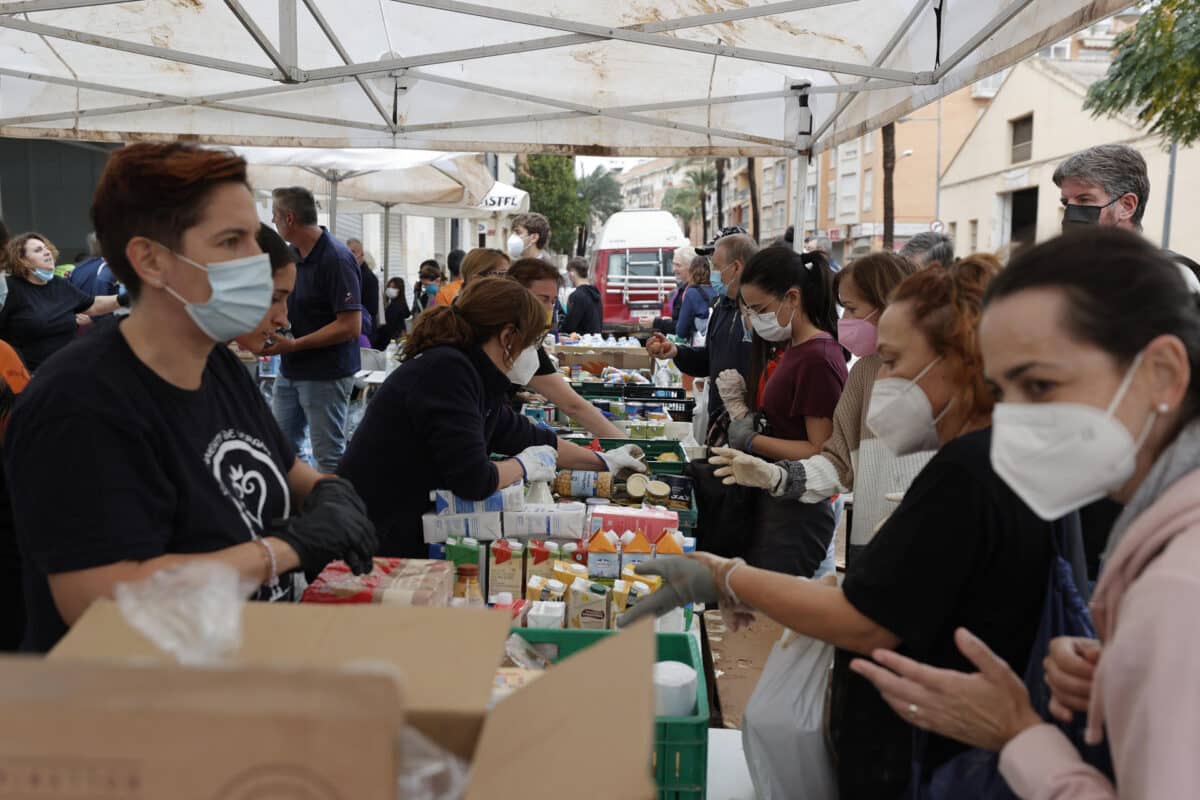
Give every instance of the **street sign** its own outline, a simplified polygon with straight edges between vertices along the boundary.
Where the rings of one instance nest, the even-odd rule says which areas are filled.
[[[930,223],[930,230],[935,233],[943,233],[945,230],[945,225],[941,220],[936,220]]]

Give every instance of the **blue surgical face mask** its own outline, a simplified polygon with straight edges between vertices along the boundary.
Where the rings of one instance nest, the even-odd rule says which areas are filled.
[[[34,270],[34,274],[41,280],[48,283],[50,281],[55,277],[55,273],[53,269],[38,268]]]
[[[436,296],[438,289],[438,285],[435,283],[431,283],[424,286],[424,291],[427,295],[432,296]]]
[[[199,329],[216,342],[226,342],[253,330],[261,323],[271,305],[273,289],[269,255],[264,253],[233,260],[204,265],[177,253],[173,254],[183,262],[206,272],[212,290],[210,299],[204,303],[190,303],[169,286],[164,287],[169,294],[184,304],[186,311]]]
[[[727,292],[727,287],[722,278],[719,271],[713,270],[710,275],[710,282],[718,297],[725,296]]]

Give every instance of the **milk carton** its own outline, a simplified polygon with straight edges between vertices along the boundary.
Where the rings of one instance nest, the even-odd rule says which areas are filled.
[[[598,531],[588,543],[588,573],[591,578],[614,579],[620,576],[620,565],[619,541],[614,531]]]

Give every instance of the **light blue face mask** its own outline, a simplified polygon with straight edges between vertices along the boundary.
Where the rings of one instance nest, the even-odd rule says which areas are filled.
[[[39,268],[34,270],[34,274],[42,281],[48,283],[55,277],[55,273],[54,269]]]
[[[271,305],[273,286],[269,255],[264,253],[233,260],[204,265],[177,253],[173,254],[182,261],[207,273],[212,292],[209,300],[204,303],[190,303],[169,286],[164,287],[168,293],[184,304],[185,309],[200,330],[216,342],[226,342],[255,329],[262,321]]]

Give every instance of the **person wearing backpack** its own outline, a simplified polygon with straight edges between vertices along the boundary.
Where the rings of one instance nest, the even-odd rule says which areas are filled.
[[[1108,738],[1116,780],[1088,765],[1077,746],[1037,714],[1026,684],[970,630],[956,631],[957,645],[976,672],[934,669],[886,649],[872,652],[879,665],[860,659],[853,667],[876,684],[889,704],[920,727],[999,754],[999,770],[1017,796],[1025,798],[1180,798],[1200,796],[1200,763],[1195,756],[1200,718],[1200,649],[1195,620],[1200,591],[1200,314],[1175,263],[1136,234],[1109,228],[1074,232],[1020,254],[990,288],[980,333],[987,374],[999,392],[991,459],[1002,478],[1044,519],[1060,517],[1106,494],[1125,506],[1110,536],[1091,608],[1101,644],[1076,638],[1052,642],[1045,680],[1053,693],[1052,711],[1059,720],[1086,718],[1089,743]]]
[[[711,284],[709,259],[704,256],[697,256],[690,262],[688,283],[684,289],[676,324],[675,332],[678,337],[688,341],[696,347],[704,344],[708,323],[717,294],[716,290]]]
[[[1054,554],[1051,525],[1038,517],[993,470],[990,462],[992,394],[984,380],[976,330],[985,288],[1000,269],[994,257],[975,257],[947,266],[932,266],[911,275],[896,288],[878,322],[877,339],[881,365],[871,393],[865,425],[897,455],[937,449],[884,526],[859,555],[839,588],[703,553],[690,557],[660,558],[639,566],[639,572],[663,576],[664,586],[621,618],[620,624],[688,602],[714,603],[739,621],[751,608],[803,636],[836,645],[829,712],[840,800],[906,797],[913,771],[913,730],[906,717],[897,717],[870,684],[847,668],[852,657],[887,647],[941,667],[962,668],[967,664],[952,640],[955,627],[974,627],[1004,660],[1020,671],[1026,667],[1038,633]],[[923,769],[933,772],[969,749],[942,736],[931,736],[923,754]]]

